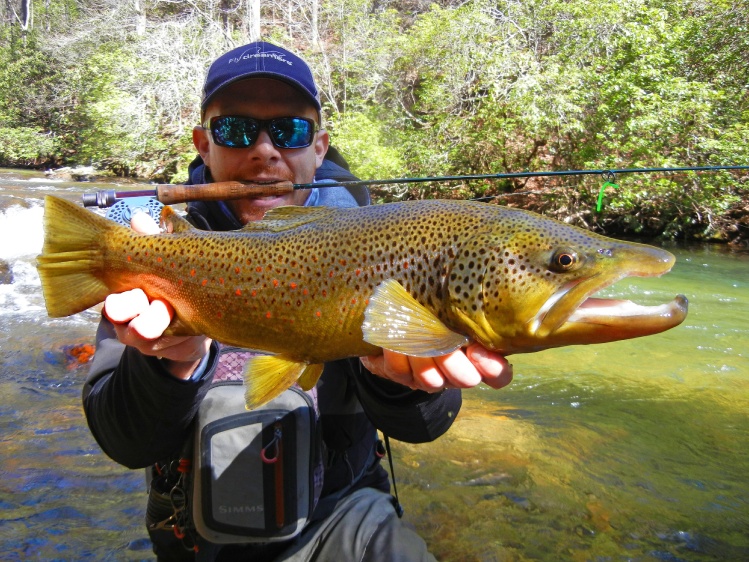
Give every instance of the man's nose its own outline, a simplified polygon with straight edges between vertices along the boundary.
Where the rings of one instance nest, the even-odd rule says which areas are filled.
[[[268,132],[266,129],[262,129],[259,133],[257,138],[251,149],[253,156],[259,158],[271,158],[279,156],[279,149],[273,144]]]

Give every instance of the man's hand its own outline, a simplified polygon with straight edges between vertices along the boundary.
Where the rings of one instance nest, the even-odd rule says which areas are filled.
[[[204,336],[163,336],[174,315],[174,310],[167,302],[157,299],[149,302],[148,298],[140,288],[121,293],[109,295],[105,301],[103,313],[113,323],[118,340],[123,344],[133,347],[145,355],[156,356],[164,359],[164,366],[176,378],[189,379],[201,360],[209,351],[211,340]],[[133,215],[131,226],[135,231],[147,234],[159,233],[159,229],[155,222],[144,212]]]
[[[471,388],[482,382],[493,388],[498,389],[508,385],[512,379],[512,366],[502,355],[488,350],[475,343],[462,350],[457,350],[447,355],[429,358],[408,356],[386,350],[381,355],[364,357],[360,358],[364,367],[374,374],[412,388],[436,393],[446,388]]]

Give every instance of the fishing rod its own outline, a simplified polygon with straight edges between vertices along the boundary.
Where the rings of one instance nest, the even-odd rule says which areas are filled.
[[[337,187],[361,187],[375,185],[505,179],[585,175],[600,175],[609,185],[613,185],[617,174],[628,174],[666,172],[670,173],[692,171],[698,172],[711,171],[749,170],[749,165],[730,165],[724,166],[670,167],[639,168],[519,172],[441,176],[361,180],[295,184],[289,181],[282,181],[270,183],[258,183],[233,181],[191,185],[167,184],[160,184],[151,189],[127,191],[103,190],[91,193],[83,193],[83,206],[105,208],[113,206],[120,199],[132,197],[152,197],[164,204],[173,204],[191,201],[217,201],[254,197],[278,196],[302,189]]]

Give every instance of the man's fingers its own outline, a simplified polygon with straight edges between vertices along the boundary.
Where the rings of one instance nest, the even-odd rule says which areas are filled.
[[[149,308],[149,302],[147,296],[141,289],[134,289],[121,293],[117,293],[111,294],[106,298],[103,311],[106,317],[115,324],[120,324],[129,322],[134,318]]]
[[[505,387],[512,381],[513,375],[513,367],[505,357],[495,352],[488,350],[477,344],[471,344],[466,351],[466,355],[481,375],[484,383],[493,388],[498,389]]]
[[[173,310],[171,306],[164,301],[156,299],[150,303],[149,307],[130,322],[129,328],[142,338],[148,340],[154,340],[160,337],[170,324],[173,316]]]
[[[513,373],[512,366],[504,356],[484,348],[478,344],[472,344],[464,350],[457,350],[447,355],[435,357],[414,357],[384,350],[382,355],[361,358],[364,367],[374,374],[388,379],[413,389],[435,392],[448,388],[472,388],[483,382],[493,388],[498,389],[506,386],[512,381]]]
[[[446,386],[458,388],[471,388],[478,385],[482,380],[482,375],[465,354],[462,350],[458,350],[443,356],[435,357],[434,362],[444,377]]]

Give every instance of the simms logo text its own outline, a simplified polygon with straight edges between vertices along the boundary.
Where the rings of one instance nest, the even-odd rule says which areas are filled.
[[[238,514],[261,513],[263,512],[263,505],[218,505],[218,512],[223,515]]]

